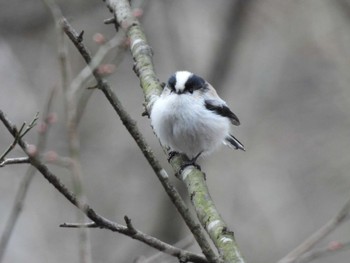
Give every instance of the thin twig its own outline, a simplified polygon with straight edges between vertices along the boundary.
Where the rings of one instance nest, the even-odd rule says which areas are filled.
[[[7,165],[18,164],[22,164],[26,163],[24,164],[30,163],[28,157],[18,157],[16,158],[6,158],[1,162],[0,163],[0,167],[3,167]]]
[[[177,247],[178,247],[182,249],[186,249],[195,243],[195,240],[192,235],[190,235],[180,240],[173,245]],[[140,263],[148,263],[161,262],[165,262],[167,261],[161,259],[167,255],[163,254],[165,253],[159,252],[147,258],[141,260]]]
[[[350,212],[350,198],[339,212],[329,221],[309,237],[297,247],[280,260],[279,259],[278,263],[289,263],[296,262],[299,257],[300,257],[310,250],[330,233],[336,229],[342,223],[350,218],[349,214]]]
[[[130,232],[131,233],[135,233],[137,232],[132,223],[130,218],[128,216],[124,216],[124,218],[126,225]]]
[[[297,258],[296,263],[306,263],[314,260],[321,257],[328,256],[332,255],[339,252],[349,250],[350,248],[350,243],[349,241],[347,242],[335,242],[337,243],[335,246],[331,245],[329,245],[326,247],[315,249],[312,250],[306,253],[298,259]]]
[[[18,144],[28,156],[32,165],[43,175],[46,180],[51,184],[69,201],[75,206],[81,210],[85,215],[99,226],[131,237],[168,254],[188,261],[205,263],[209,262],[204,257],[172,246],[153,237],[145,234],[140,231],[136,230],[136,233],[132,233],[128,227],[118,224],[107,219],[96,213],[87,203],[83,203],[60,181],[58,177],[51,172],[46,165],[45,165],[36,157],[29,154],[27,147],[27,143],[20,139],[19,138]],[[14,126],[2,111],[0,109],[0,119],[14,138],[17,134]]]
[[[136,121],[134,121],[122,105],[119,99],[111,89],[106,81],[105,81],[96,70],[93,73],[98,83],[98,87],[105,95],[121,119],[123,123],[135,141],[150,164],[164,188],[170,198],[183,218],[185,222],[195,237],[203,252],[212,262],[216,262],[217,258],[215,254],[212,250],[200,226],[191,215],[185,203],[176,189],[171,183],[165,170],[160,165],[150,148],[147,144],[137,126]],[[77,37],[78,37],[76,32],[66,20],[62,20],[63,27],[67,35],[72,41],[87,63],[92,60],[88,51],[82,42],[78,42]]]
[[[209,65],[208,81],[219,91],[223,89],[223,85],[228,75],[235,67],[235,59],[239,53],[237,51],[242,38],[247,21],[248,16],[252,13],[250,10],[255,0],[237,0],[235,1],[230,1],[228,8],[227,6],[226,18],[222,25],[224,29],[219,38],[218,44],[214,46],[214,50],[212,51],[213,59]]]
[[[24,201],[27,195],[28,190],[33,177],[35,176],[36,169],[31,166],[27,170],[24,177],[21,181],[18,189],[15,196],[15,200],[13,205],[11,209],[9,217],[6,222],[3,233],[1,234],[0,243],[0,262],[2,262],[9,240],[11,236],[16,225],[18,219],[21,213]],[[47,117],[50,111],[55,91],[55,88],[53,88],[50,93],[47,104],[44,111],[42,118],[42,122],[47,126],[46,132],[39,134],[37,146],[37,154],[45,147],[47,136],[48,128],[50,127],[50,123],[47,122]],[[38,112],[29,126],[32,128],[27,128],[27,132],[34,127],[38,117]],[[21,133],[16,132],[16,128],[14,126],[14,131],[16,135],[17,141],[22,139],[24,137],[17,135]],[[23,124],[19,132],[23,131],[24,126]],[[5,127],[10,128],[10,125]]]
[[[98,228],[99,226],[94,222],[89,222],[87,223],[64,223],[60,225],[59,226],[59,227],[66,228]]]
[[[24,137],[26,133],[30,131],[36,124],[36,122],[38,119],[39,112],[38,114],[37,112],[35,116],[29,125],[25,128],[26,123],[24,122],[21,126],[21,127],[17,133],[17,135],[14,139],[13,143],[8,147],[0,157],[0,162],[2,162],[7,155],[13,150],[17,143],[20,138]]]
[[[94,56],[91,60],[91,61],[73,80],[69,89],[69,96],[73,96],[73,94],[77,95],[76,94],[91,76],[92,75],[92,71],[96,70],[97,68],[110,51],[121,45],[125,40],[125,36],[120,36],[120,34],[116,34],[114,37],[105,44],[100,47]],[[78,37],[76,41],[79,41]],[[61,22],[61,24],[65,24],[63,23]]]

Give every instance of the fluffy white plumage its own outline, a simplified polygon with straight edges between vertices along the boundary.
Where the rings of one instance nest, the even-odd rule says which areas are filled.
[[[188,71],[179,71],[170,77],[159,99],[156,100],[153,106],[151,114],[151,121],[155,132],[159,138],[162,144],[170,147],[174,151],[186,154],[191,159],[195,161],[199,155],[206,155],[214,150],[223,143],[234,148],[244,150],[244,146],[233,136],[229,133],[231,124],[238,125],[240,124],[236,115],[232,113],[223,100],[218,96],[214,88],[207,82],[200,77]]]

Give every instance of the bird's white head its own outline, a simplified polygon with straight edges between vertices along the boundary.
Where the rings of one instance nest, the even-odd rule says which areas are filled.
[[[167,85],[171,92],[174,92],[180,95],[181,94],[191,93],[191,94],[196,91],[202,89],[206,87],[206,83],[204,79],[190,72],[186,71],[178,71],[170,77]]]

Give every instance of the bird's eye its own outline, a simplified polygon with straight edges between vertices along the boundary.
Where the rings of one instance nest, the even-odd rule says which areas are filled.
[[[169,78],[168,82],[168,86],[171,92],[175,92],[176,79],[175,75],[173,75]]]

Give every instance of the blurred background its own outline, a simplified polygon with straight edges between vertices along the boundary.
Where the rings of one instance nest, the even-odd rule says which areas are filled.
[[[218,209],[235,235],[243,254],[248,262],[276,262],[335,215],[350,197],[350,88],[350,0],[310,0],[306,1],[252,0],[192,0],[170,1],[151,0],[133,3],[143,9],[142,24],[153,51],[156,73],[161,81],[166,81],[173,72],[180,69],[194,72],[211,82],[241,120],[241,126],[234,128],[234,134],[246,147],[246,152],[234,151],[224,147],[200,162],[207,175],[207,183]],[[190,233],[173,206],[145,159],[102,93],[96,90],[90,98],[79,125],[81,162],[84,192],[92,207],[100,214],[122,224],[124,215],[129,215],[137,229],[174,244],[188,237]],[[61,76],[57,48],[57,35],[52,17],[42,1],[26,0],[0,1],[0,107],[16,125],[31,120],[37,111],[43,112],[52,88],[61,86]],[[78,230],[58,228],[60,223],[77,221],[77,210],[40,175],[36,174],[31,182],[20,216],[9,241],[3,262],[79,262]],[[156,155],[170,174],[173,174],[146,117],[141,117],[143,98],[138,79],[132,70],[133,61],[128,51],[124,53],[122,62],[114,61],[116,55],[113,50],[105,63],[117,63],[116,72],[108,77],[109,83],[139,126]],[[109,39],[116,33],[112,25],[104,25],[103,20],[111,16],[103,1],[88,0],[72,1],[56,1],[77,31],[84,30],[84,42],[93,54],[100,46],[92,39],[97,32]],[[107,230],[90,229],[92,262],[131,262],[153,256],[157,251],[137,241]],[[0,236],[5,229],[20,183],[28,169],[28,165],[14,165],[0,168]],[[59,90],[53,97],[52,111],[57,117],[48,134],[48,142],[44,152],[50,151],[62,156],[69,156],[63,92]],[[75,48],[68,42],[69,60],[73,77],[86,65]],[[331,241],[349,241],[350,226],[346,222],[320,244],[325,246]],[[66,168],[50,165],[51,169],[72,189],[72,175]],[[4,151],[13,140],[6,129],[0,124],[0,152]],[[317,262],[347,262],[350,252],[346,251],[330,257],[320,258]],[[35,144],[40,130],[36,128],[24,137],[27,142]],[[173,181],[189,204],[185,187],[172,175]],[[173,258],[165,256],[152,262],[178,262]],[[10,153],[12,157],[23,156],[23,152],[18,149]],[[199,253],[196,244],[186,248]]]

